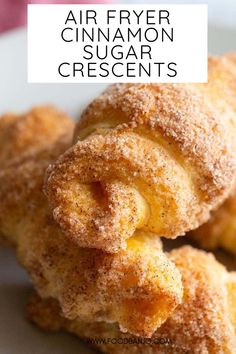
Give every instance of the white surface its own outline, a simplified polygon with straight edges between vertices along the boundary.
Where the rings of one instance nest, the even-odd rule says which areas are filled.
[[[17,264],[13,256],[10,252],[0,248],[0,354],[87,354],[93,352],[85,347],[73,336],[62,334],[47,334],[42,332],[29,324],[24,317],[24,306],[29,293],[30,284],[25,273]],[[0,105],[0,113],[10,110],[19,111],[27,109],[34,104],[45,103],[53,103],[66,110],[74,116],[77,116],[82,107],[103,89],[105,85],[92,85],[86,84],[82,85],[72,84],[48,85],[26,84],[26,35],[24,31],[18,31],[4,36],[0,38],[0,92],[1,96]],[[236,50],[236,30],[217,27],[211,27],[209,35],[209,47],[211,52],[216,54]],[[45,53],[45,55],[50,55],[50,53]]]

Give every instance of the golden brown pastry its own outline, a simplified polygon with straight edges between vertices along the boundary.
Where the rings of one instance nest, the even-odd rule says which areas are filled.
[[[43,153],[44,148],[48,150],[48,155],[54,155],[54,159],[68,147],[68,142],[65,146],[65,140],[68,141],[68,132],[71,137],[74,128],[74,124],[65,113],[52,106],[38,106],[23,114],[18,114],[8,113],[0,116],[0,175],[4,174],[4,168],[11,165],[17,169],[19,161],[27,160],[31,154],[36,157],[37,154]],[[14,234],[9,234],[8,230],[0,230],[0,237],[2,237],[2,242],[6,243],[13,242]],[[14,172],[12,172],[12,183],[15,183],[13,192],[17,198],[17,188],[23,189],[26,186],[20,184],[14,177]],[[53,152],[49,149],[50,144],[55,143],[58,139],[62,140],[60,144],[64,146],[63,149],[58,146],[57,151]],[[30,176],[30,170],[28,175],[28,194],[30,194],[30,189],[37,185],[38,181],[34,181]],[[21,217],[28,208],[22,205],[22,211],[19,215],[15,214],[14,219],[15,224],[20,223]],[[4,196],[0,200],[1,207],[5,203]],[[7,216],[2,213],[0,220]],[[45,170],[48,164],[48,162],[44,166]],[[13,199],[12,205],[14,208],[14,201]],[[8,223],[5,222],[6,228]],[[4,189],[3,185],[0,189]],[[25,174],[27,173],[26,169]]]
[[[236,193],[234,192],[216,211],[212,212],[210,220],[206,223],[197,229],[191,232],[191,236],[202,248],[211,249],[213,250],[218,248],[222,248],[235,255],[236,255]]]
[[[40,106],[35,108],[24,114],[17,114],[9,113],[0,117],[0,169],[14,160],[14,159],[19,160],[21,156],[35,152],[39,149],[47,147],[49,142],[52,143],[65,134],[66,128],[72,127],[72,123],[66,115],[65,113],[58,110],[52,106]]]
[[[111,252],[115,252],[126,247],[126,240],[134,234],[137,228],[161,236],[173,238],[197,227],[209,219],[209,211],[218,206],[229,194],[235,181],[236,89],[236,64],[235,55],[209,59],[209,84],[121,84],[112,86],[88,106],[76,128],[75,145],[59,158],[48,170],[45,189],[53,211],[54,218],[68,237],[76,241],[79,246],[96,248]]]
[[[212,212],[211,217],[209,221],[192,232],[191,231],[191,236],[204,248],[211,249],[215,249],[219,247],[223,248],[231,253],[236,254],[236,191],[234,190],[229,197],[219,208]],[[221,91],[221,97],[226,97],[229,101],[228,91],[220,90],[220,85],[218,81],[218,87],[215,89],[216,93]],[[233,118],[231,118],[232,130],[233,137],[236,143],[234,128]],[[232,65],[236,66],[236,55],[231,55]],[[235,88],[236,86],[236,80],[234,75],[232,75],[232,82]],[[236,98],[235,96],[231,98],[236,102]],[[231,110],[228,112],[230,117],[232,112]],[[236,154],[236,148],[233,153]]]
[[[17,150],[9,163],[5,167],[0,169],[0,231],[8,241],[12,243],[16,249],[17,256],[22,265],[27,269],[40,296],[44,298],[52,297],[58,300],[62,309],[64,316],[71,319],[78,317],[86,321],[99,320],[119,323],[121,329],[126,330],[137,335],[150,336],[170,315],[182,299],[182,286],[180,273],[161,248],[161,241],[147,232],[137,231],[134,237],[129,239],[127,249],[116,254],[109,254],[99,250],[79,248],[73,241],[66,238],[52,218],[47,200],[42,191],[44,173],[48,165],[54,161],[57,156],[67,149],[71,141],[71,135],[73,128],[73,124],[66,116],[61,117],[56,110],[47,116],[48,128],[52,132],[47,137],[47,143],[41,136],[42,144],[41,150],[39,144],[34,150],[28,141],[23,148],[25,156],[17,158],[18,154]],[[40,122],[36,131],[32,130],[27,113],[24,118],[20,117],[22,128],[26,135],[35,134],[46,134],[40,128]],[[5,139],[5,143],[9,151],[12,151],[12,140]],[[52,126],[52,121],[61,129],[61,134]],[[12,133],[18,140],[18,130]],[[11,126],[13,131],[19,124]]]
[[[184,296],[183,303],[179,305],[172,315],[154,334],[150,340],[136,337],[127,333],[122,333],[116,325],[102,322],[89,323],[76,319],[72,321],[63,318],[58,303],[52,300],[42,300],[35,294],[31,299],[28,306],[29,316],[34,323],[47,330],[57,331],[63,329],[75,334],[103,352],[109,354],[217,354],[234,354],[236,349],[236,272],[229,273],[221,264],[216,261],[213,255],[186,246],[171,252],[171,258],[181,272],[184,286]]]

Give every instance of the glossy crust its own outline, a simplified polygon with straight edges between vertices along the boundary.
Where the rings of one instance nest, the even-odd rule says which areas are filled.
[[[79,246],[102,249],[108,252],[117,252],[126,247],[126,240],[133,235],[137,228],[162,236],[173,238],[197,227],[209,218],[209,211],[218,206],[229,194],[235,181],[235,156],[236,108],[236,64],[235,55],[209,59],[209,84],[162,84],[124,84],[112,86],[88,106],[76,128],[75,144],[48,169],[45,191],[49,199],[55,219],[68,237],[76,241]]]
[[[121,333],[116,325],[99,322],[88,323],[80,320],[68,321],[61,316],[60,308],[54,300],[41,300],[36,294],[32,297],[28,305],[28,312],[30,319],[44,329],[57,331],[63,329],[75,334],[105,353],[112,354],[197,354],[235,354],[236,342],[236,273],[230,273],[210,254],[188,247],[183,247],[171,252],[171,257],[182,274],[184,286],[184,296],[183,303],[179,305],[170,318],[156,331],[148,344],[137,344],[138,338],[128,334]]]
[[[44,298],[51,297],[58,300],[65,317],[72,319],[77,317],[89,321],[94,319],[112,322],[118,322],[121,328],[137,335],[150,336],[170,315],[182,299],[182,286],[180,273],[162,250],[160,240],[147,233],[138,230],[135,237],[129,239],[127,249],[116,254],[110,254],[97,250],[80,248],[68,239],[64,235],[53,219],[45,196],[42,191],[42,187],[45,170],[50,163],[69,146],[74,125],[68,120],[64,127],[63,135],[56,142],[52,132],[52,138],[47,137],[47,146],[43,141],[42,150],[38,148],[32,151],[31,145],[25,147],[24,156],[17,159],[17,151],[13,161],[0,170],[0,231],[8,241],[15,246],[18,259],[28,271],[39,294]],[[25,133],[30,135],[31,129],[26,118],[24,129]],[[63,126],[63,121],[58,116],[56,124]],[[38,129],[37,134],[45,134]]]

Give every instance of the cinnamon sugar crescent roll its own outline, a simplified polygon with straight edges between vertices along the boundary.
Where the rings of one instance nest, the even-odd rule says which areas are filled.
[[[191,233],[191,237],[203,248],[209,249],[213,250],[218,248],[222,248],[231,253],[236,255],[236,192],[234,192],[218,209],[212,212],[210,220]]]
[[[26,154],[33,153],[38,150],[48,146],[48,142],[53,143],[65,134],[66,128],[72,127],[72,123],[66,114],[51,106],[40,106],[35,108],[24,114],[7,113],[0,117],[0,169],[14,160],[19,160],[20,157]]]
[[[14,141],[6,138],[4,142],[6,149],[11,152],[7,166],[0,163],[0,232],[14,247],[19,260],[29,273],[37,290],[41,297],[46,298],[51,297],[59,301],[64,317],[71,319],[80,318],[86,321],[101,320],[107,322],[117,322],[122,330],[126,330],[137,335],[150,336],[170,315],[182,299],[182,285],[180,273],[174,264],[162,250],[161,241],[146,232],[137,231],[135,236],[129,239],[127,249],[116,254],[109,254],[99,250],[80,248],[71,241],[67,239],[53,219],[45,196],[42,191],[45,169],[71,144],[73,124],[67,117],[61,115],[55,110],[50,112],[47,116],[47,122],[50,133],[44,141],[45,132],[41,127],[44,116],[44,109],[37,110],[38,129],[32,129],[32,121],[28,119],[35,111],[18,118],[22,129],[18,130],[18,119],[12,126],[10,118],[11,134],[15,137]],[[14,145],[18,143],[18,134],[26,142],[22,144],[23,156],[18,156],[18,152]],[[36,133],[40,143],[34,146],[33,137]],[[60,126],[60,134],[53,125]],[[23,132],[27,137],[26,141],[22,137]],[[28,138],[31,134],[32,145]],[[4,125],[8,122],[6,118]]]
[[[48,141],[52,143],[58,140],[59,138],[63,140],[63,137],[69,129],[71,130],[74,125],[65,113],[63,113],[52,106],[39,106],[34,108],[25,114],[7,113],[1,116],[0,117],[0,174],[4,168],[27,155],[36,153],[39,149],[48,146]],[[9,239],[7,241],[0,229],[1,244],[7,244],[13,241]]]
[[[236,343],[236,272],[229,272],[209,254],[190,247],[182,247],[171,252],[171,258],[181,272],[184,286],[184,294],[183,303],[179,305],[167,321],[155,332],[150,340],[136,337],[127,333],[121,333],[116,325],[102,322],[87,323],[78,319],[72,321],[66,320],[61,314],[59,304],[51,299],[42,300],[35,294],[31,299],[28,306],[28,311],[30,319],[44,329],[56,331],[63,329],[75,334],[103,352],[109,354],[181,354],[185,353],[198,354],[214,354],[218,353],[231,354],[235,353]]]
[[[45,191],[52,207],[54,218],[63,231],[81,247],[97,248],[110,252],[117,252],[126,247],[126,240],[134,234],[137,229],[154,233],[159,236],[173,238],[197,227],[208,220],[210,211],[218,206],[229,194],[235,181],[235,164],[236,102],[236,64],[235,55],[209,59],[209,84],[124,84],[111,86],[88,106],[77,125],[74,146],[61,156],[48,170]]]

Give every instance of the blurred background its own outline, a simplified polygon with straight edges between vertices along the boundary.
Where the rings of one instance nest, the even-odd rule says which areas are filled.
[[[0,33],[5,32],[12,29],[26,25],[27,9],[27,4],[81,4],[92,3],[96,4],[101,3],[125,3],[129,4],[142,3],[159,3],[163,4],[180,3],[198,4],[205,3],[209,5],[209,23],[214,26],[221,26],[219,25],[230,27],[236,26],[236,0],[210,0],[206,1],[202,0],[159,0],[147,0],[149,1],[141,0],[97,0],[93,1],[79,0],[20,0],[0,0]]]
[[[0,90],[1,94],[0,109],[0,114],[10,111],[21,112],[27,110],[34,105],[49,103],[54,104],[67,112],[73,117],[77,117],[87,103],[104,89],[104,85],[95,83],[87,84],[27,84],[27,31],[25,31],[27,14],[27,3],[48,4],[111,3],[115,4],[122,3],[132,4],[145,3],[144,0],[108,0],[104,1],[46,0],[0,0]],[[30,290],[30,284],[25,272],[20,268],[11,252],[0,246],[0,307],[1,311],[0,322],[0,354],[69,354],[91,354],[95,352],[87,348],[74,337],[64,334],[46,334],[31,326],[25,318],[25,311],[24,306]],[[229,51],[236,51],[236,0],[189,0],[147,0],[146,3],[152,4],[157,3],[163,4],[182,3],[197,4],[205,3],[209,5],[209,54],[219,54]],[[49,50],[45,55],[51,55]]]
[[[87,91],[84,86],[80,91],[80,84],[71,85],[41,84],[27,84],[27,33],[26,29],[27,17],[27,3],[32,4],[97,4],[105,3],[108,4],[133,4],[133,5],[142,3],[155,4],[169,4],[176,3],[197,4],[208,3],[209,22],[208,31],[208,48],[209,54],[217,55],[228,52],[236,51],[236,0],[139,0],[27,0],[0,0],[0,79],[0,92],[3,92],[4,97],[1,101],[0,108],[0,113],[10,110],[14,110],[18,111],[26,109],[31,105],[39,104],[45,102],[59,103],[61,107],[71,114],[78,114],[78,105],[74,104],[77,100],[79,90],[79,98],[81,109],[87,102],[91,98],[97,93],[98,87],[101,91],[104,87],[96,83],[90,84],[82,84],[89,86]],[[50,52],[44,54],[50,56]],[[64,93],[66,86],[66,96]]]

